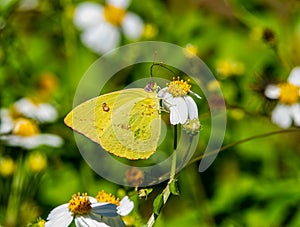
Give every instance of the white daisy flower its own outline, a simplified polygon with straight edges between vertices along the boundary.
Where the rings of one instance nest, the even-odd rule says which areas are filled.
[[[290,73],[289,77],[287,82],[276,85],[268,85],[265,90],[265,96],[271,99],[277,99],[280,101],[272,112],[272,116],[271,118],[272,122],[276,124],[282,128],[287,128],[291,126],[293,121],[296,126],[300,126],[300,106],[298,102],[300,94],[300,67],[295,67]]]
[[[118,227],[120,226],[125,227],[124,223],[119,215],[125,214],[127,215],[133,208],[133,203],[126,197],[120,201],[109,194],[101,194],[106,202],[101,202],[97,201],[98,199],[91,197],[86,194],[82,194],[78,193],[78,195],[73,195],[71,200],[67,203],[59,206],[52,210],[49,215],[45,224],[45,227],[62,227],[69,226],[74,219],[76,227],[89,226],[94,226],[105,227],[114,226]],[[98,197],[100,198],[98,193]]]
[[[200,129],[200,124],[198,120],[198,109],[196,104],[194,100],[188,94],[193,92],[190,90],[191,86],[187,81],[180,80],[179,76],[176,80],[174,77],[172,81],[166,85],[168,86],[162,89],[158,93],[158,98],[162,99],[163,105],[166,109],[170,111],[170,123],[173,125],[181,124],[186,125],[190,125],[191,121],[193,122],[191,129],[196,131]],[[201,97],[194,93],[193,93],[196,97],[201,98]]]
[[[55,121],[57,119],[58,115],[57,111],[51,104],[47,103],[35,103],[31,100],[28,98],[22,98],[14,103],[14,109],[19,113],[26,117],[34,119],[42,123],[51,122]]]
[[[107,0],[105,6],[92,2],[88,2],[80,3],[76,8],[74,16],[74,24],[82,31],[81,38],[82,42],[90,49],[96,53],[103,54],[113,49],[118,46],[121,37],[120,32],[120,28],[126,37],[130,39],[138,39],[142,35],[144,28],[144,24],[141,18],[137,15],[126,10],[131,0]]]
[[[12,124],[4,123],[7,127],[3,132],[11,134],[0,136],[0,140],[5,141],[6,145],[13,146],[22,147],[26,149],[32,149],[42,145],[45,145],[55,147],[59,147],[63,144],[63,140],[58,135],[50,134],[40,133],[38,127],[35,122],[29,119],[24,118],[20,118],[14,119],[10,118]],[[9,120],[9,114],[7,117]]]

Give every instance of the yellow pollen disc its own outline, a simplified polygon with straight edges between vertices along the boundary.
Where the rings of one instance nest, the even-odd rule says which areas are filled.
[[[120,26],[122,24],[124,17],[126,13],[126,11],[124,9],[116,7],[117,6],[109,5],[109,4],[105,6],[103,12],[104,12],[104,16],[106,20],[107,21],[113,25],[116,26]]]
[[[89,200],[89,196],[88,198],[87,193],[82,193],[81,197],[79,191],[77,195],[75,194],[73,195],[71,200],[69,201],[69,205],[68,207],[71,212],[76,215],[84,215],[88,214],[91,208],[91,203]]]
[[[299,90],[300,88],[297,86],[288,82],[286,83],[279,84],[280,91],[279,100],[280,102],[284,104],[291,105],[297,103],[297,102],[299,98]]]
[[[105,202],[117,205],[118,206],[120,205],[120,201],[119,198],[114,198],[116,197],[111,194],[111,193],[109,194],[105,193],[103,189],[102,191],[98,192],[98,195],[96,197],[97,201],[100,202]]]
[[[172,95],[176,97],[180,96],[184,96],[187,95],[190,90],[191,86],[189,83],[189,80],[185,81],[180,79],[180,77],[177,77],[177,79],[175,78],[172,79],[174,80],[167,84],[169,91]]]
[[[28,119],[23,118],[19,118],[15,120],[14,128],[12,133],[16,135],[23,136],[32,136],[38,134],[39,132],[37,125],[32,121]]]

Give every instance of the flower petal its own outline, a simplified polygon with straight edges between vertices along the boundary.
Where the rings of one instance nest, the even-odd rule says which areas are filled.
[[[291,109],[291,114],[293,119],[296,126],[300,126],[300,106],[297,102],[297,104],[295,104],[290,107]]]
[[[39,121],[40,122],[52,122],[56,120],[58,116],[58,114],[55,108],[51,105],[47,103],[34,104],[30,99],[26,98],[22,98],[14,103],[14,108],[20,113],[27,117],[35,119]]]
[[[57,110],[51,105],[47,103],[42,103],[38,105],[36,110],[35,117],[39,122],[52,122],[56,120],[58,116]]]
[[[4,134],[8,133],[12,131],[14,126],[12,118],[11,118],[8,110],[6,109],[0,109],[0,134]]]
[[[105,203],[95,203],[97,204],[92,204],[92,213],[94,213],[102,216],[113,217],[118,216],[117,210],[117,206],[115,204]]]
[[[71,212],[69,211],[68,206],[70,204],[63,204],[53,209],[50,213],[47,218],[47,222],[45,223],[45,227],[63,227],[67,226],[72,222],[73,218],[73,216]]]
[[[144,24],[141,18],[135,14],[130,12],[126,14],[123,20],[122,25],[123,31],[126,37],[130,39],[137,39],[142,35],[144,27]]]
[[[99,26],[89,29],[82,33],[81,38],[82,42],[90,49],[96,53],[101,54],[103,54],[115,48],[119,44],[120,36],[118,29],[114,27],[107,23],[100,23]]]
[[[114,6],[119,8],[126,9],[130,3],[130,0],[107,0],[107,2],[106,0],[107,4],[114,5]]]
[[[75,219],[75,223],[76,227],[109,227],[108,225],[103,222],[99,222],[88,217],[78,216]]]
[[[53,147],[59,147],[63,144],[63,140],[58,136],[51,134],[37,134],[39,135],[29,136],[19,136],[15,135],[1,136],[0,139],[6,142],[9,146],[13,146],[22,147],[26,149],[32,149],[42,145],[45,145]]]
[[[189,118],[190,120],[194,119],[198,119],[198,109],[196,104],[194,100],[194,99],[189,96],[184,96],[184,99],[187,105]]]
[[[107,217],[103,217],[103,222],[107,223],[109,226],[114,227],[124,227],[126,226],[121,217],[119,216],[111,218]]]
[[[160,99],[164,99],[168,97],[172,97],[172,96],[169,92],[167,87],[163,87],[165,88],[159,90],[157,94],[157,97]]]
[[[267,98],[274,99],[278,99],[280,94],[280,88],[276,85],[268,85],[266,88],[264,93]]]
[[[120,204],[117,208],[117,213],[122,216],[126,216],[127,215],[132,211],[134,207],[134,203],[127,197],[129,196],[125,196],[120,202]]]
[[[174,100],[174,106],[179,116],[179,122],[180,124],[184,124],[187,121],[188,117],[188,110],[187,105],[184,99],[182,98],[184,97],[175,97]]]
[[[85,2],[80,4],[76,7],[76,9],[74,15],[74,23],[78,28],[83,30],[97,25],[103,21],[103,7],[100,5],[96,3],[90,2]]]
[[[289,78],[288,76],[288,81],[293,84],[298,86],[299,88],[300,86],[300,67],[295,67],[290,73]]]
[[[291,112],[290,107],[285,105],[278,104],[272,112],[272,122],[276,124],[282,128],[286,128],[290,127],[292,123]]]

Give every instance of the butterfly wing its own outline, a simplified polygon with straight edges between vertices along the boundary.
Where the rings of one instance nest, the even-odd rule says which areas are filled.
[[[65,119],[65,123],[74,130],[84,135],[102,146],[106,150],[118,156],[130,159],[145,159],[155,152],[157,147],[160,131],[160,125],[159,102],[155,92],[148,92],[140,88],[134,88],[105,94],[87,101],[78,106],[67,115]]]

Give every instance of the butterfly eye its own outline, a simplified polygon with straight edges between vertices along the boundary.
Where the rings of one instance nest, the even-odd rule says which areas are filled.
[[[103,103],[102,106],[103,111],[108,112],[110,110],[109,106],[105,103]]]

